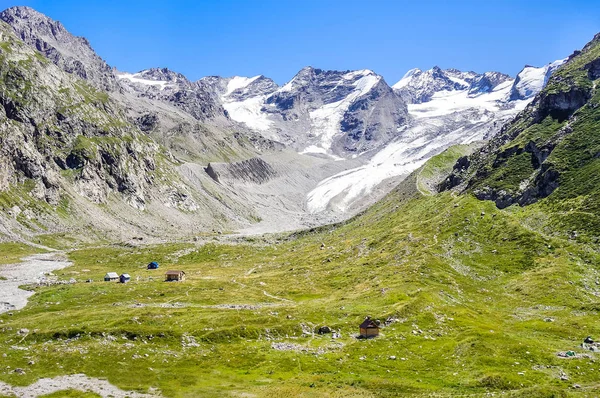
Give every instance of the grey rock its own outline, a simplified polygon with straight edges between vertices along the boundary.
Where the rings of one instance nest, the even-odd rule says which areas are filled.
[[[119,86],[112,69],[95,53],[87,39],[74,36],[66,30],[62,24],[28,7],[17,6],[8,9],[0,13],[0,18],[12,27],[20,39],[35,48],[59,67],[65,71],[88,81],[99,89],[110,91],[118,90]]]

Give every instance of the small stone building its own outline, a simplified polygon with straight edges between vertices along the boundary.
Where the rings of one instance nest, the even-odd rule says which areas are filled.
[[[119,275],[115,272],[108,272],[104,277],[104,281],[118,281],[119,279]]]
[[[184,271],[176,270],[170,270],[165,273],[165,281],[184,281],[185,279],[185,273]]]
[[[372,318],[368,317],[359,325],[360,335],[361,338],[371,338],[375,337],[379,335],[379,322],[371,319]]]

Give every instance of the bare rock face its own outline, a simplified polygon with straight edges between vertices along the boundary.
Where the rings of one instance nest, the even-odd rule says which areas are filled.
[[[119,86],[116,78],[112,70],[105,61],[98,56],[91,47],[87,39],[74,36],[66,30],[62,24],[28,7],[17,6],[8,9],[0,13],[0,19],[9,24],[14,30],[19,38],[39,51],[60,68],[85,80],[101,90],[110,91],[118,90]]]
[[[184,75],[165,68],[152,68],[133,74],[118,72],[117,76],[121,85],[127,91],[143,98],[165,102],[182,110],[201,122],[221,117],[226,117],[225,111],[213,93],[204,84],[189,81]]]

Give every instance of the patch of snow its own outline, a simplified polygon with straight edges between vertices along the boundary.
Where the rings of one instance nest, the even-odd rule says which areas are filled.
[[[311,145],[298,153],[301,154],[322,154],[330,157],[336,161],[341,161],[346,160],[343,158],[330,153],[325,149],[321,147],[319,147],[315,145]]]
[[[530,98],[540,92],[547,82],[553,72],[564,63],[567,59],[561,59],[553,62],[542,67],[527,66],[518,74],[516,83],[514,88],[522,98]]]
[[[227,90],[224,96],[227,96],[237,90],[246,87],[259,78],[260,78],[260,75],[249,78],[245,77],[235,76],[230,79],[227,85]]]
[[[272,126],[273,122],[269,120],[266,114],[260,111],[264,102],[265,96],[257,96],[241,101],[224,102],[223,106],[227,111],[232,119],[238,122],[244,123],[250,128],[262,131],[266,131]]]
[[[410,70],[402,77],[403,78],[391,87],[394,89],[399,89],[404,87],[409,84],[413,75],[417,73],[420,73],[422,71],[418,68],[415,68]]]
[[[117,73],[117,78],[122,79],[128,80],[135,83],[152,86],[158,86],[162,90],[169,86],[169,82],[165,81],[151,80],[137,77],[141,74],[137,73],[136,74],[124,73]]]

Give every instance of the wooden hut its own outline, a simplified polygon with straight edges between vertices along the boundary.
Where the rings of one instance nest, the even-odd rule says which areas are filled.
[[[371,338],[375,337],[379,335],[379,322],[372,320],[369,316],[359,325],[360,333],[360,337],[365,338]]]
[[[165,281],[184,281],[185,279],[185,273],[184,271],[176,270],[170,270],[165,273]]]
[[[125,273],[121,275],[120,274],[119,281],[121,283],[126,283],[130,281],[131,279],[130,275],[126,273]]]
[[[118,281],[119,279],[119,275],[115,272],[108,272],[104,277],[104,281]]]

